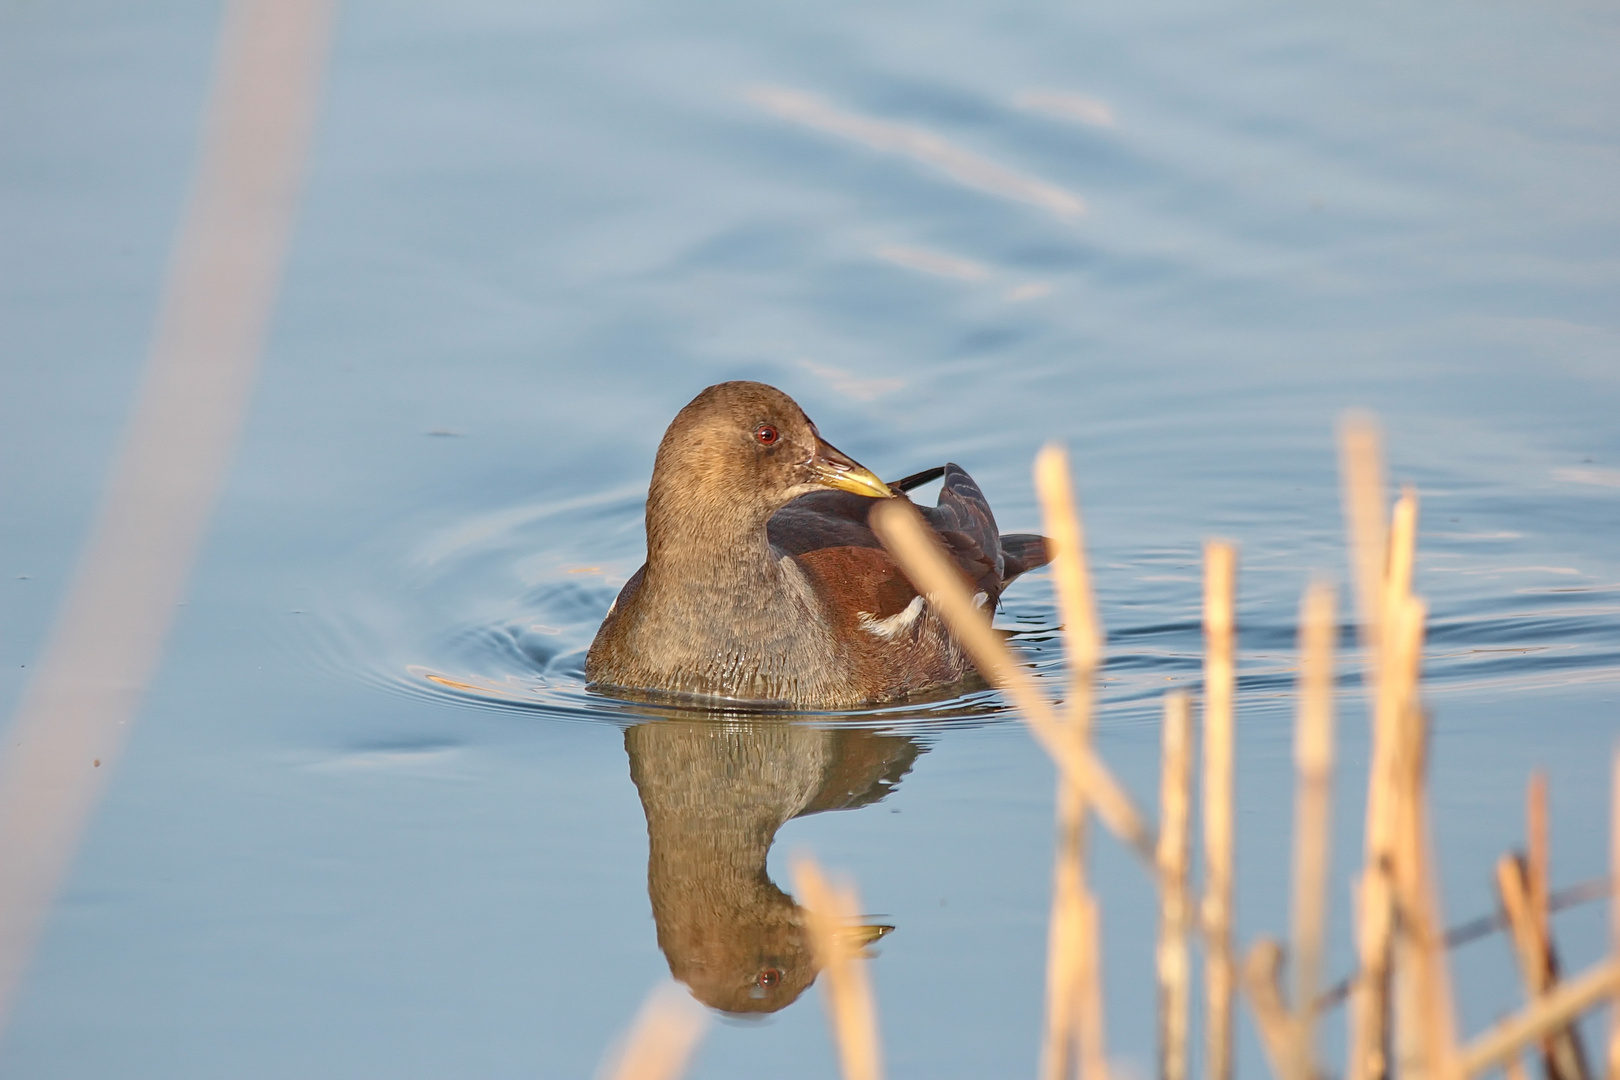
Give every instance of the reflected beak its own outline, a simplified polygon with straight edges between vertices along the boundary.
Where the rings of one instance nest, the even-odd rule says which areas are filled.
[[[827,487],[873,498],[893,498],[895,494],[880,478],[823,440],[818,439],[816,453],[810,462],[810,467],[819,482]]]
[[[861,957],[869,959],[875,954],[866,951],[866,947],[871,945],[895,929],[892,925],[864,924],[845,928],[839,934]]]

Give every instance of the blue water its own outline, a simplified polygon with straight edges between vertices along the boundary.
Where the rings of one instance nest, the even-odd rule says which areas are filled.
[[[1522,840],[1523,783],[1532,766],[1549,773],[1557,883],[1606,873],[1607,764],[1620,730],[1620,97],[1620,17],[1605,5],[1502,3],[1361,9],[1265,3],[758,5],[349,3],[342,8],[318,143],[253,411],[176,633],[0,1045],[3,1076],[585,1077],[667,971],[648,895],[648,824],[625,747],[648,713],[585,691],[582,653],[614,592],[641,561],[640,502],[663,426],[702,386],[727,378],[761,378],[794,394],[831,442],[887,477],[955,459],[979,479],[1007,531],[1038,527],[1028,462],[1047,439],[1073,453],[1109,642],[1101,749],[1142,803],[1155,798],[1160,693],[1199,681],[1199,547],[1211,535],[1240,543],[1239,936],[1286,928],[1294,611],[1313,573],[1345,578],[1333,427],[1346,406],[1374,410],[1386,429],[1391,473],[1423,498],[1418,587],[1432,605],[1426,691],[1435,716],[1433,795],[1447,913],[1455,922],[1489,911],[1492,860]],[[0,21],[0,708],[9,716],[71,574],[142,364],[193,159],[220,9],[195,3],[9,5]],[[866,805],[788,820],[768,855],[778,885],[799,849],[855,875],[869,911],[896,926],[871,964],[893,1076],[1028,1075],[1036,1060],[1050,867],[1052,769],[994,693],[796,724],[874,729],[897,776],[865,791]],[[1152,1074],[1151,895],[1141,871],[1105,840],[1095,855],[1106,937],[1110,1052],[1128,1076]],[[815,990],[766,1021],[713,1025],[691,1075],[835,1075]],[[1335,864],[1335,973],[1346,971],[1347,882],[1359,844],[1366,724],[1347,658]],[[1476,1031],[1519,1001],[1508,951],[1495,939],[1454,954],[1464,1028]],[[1015,585],[1000,617],[1043,676],[1060,669],[1049,583],[1041,573]],[[1599,904],[1558,917],[1567,967],[1584,967],[1604,948]],[[781,728],[734,717],[722,728],[737,745],[771,746]],[[1240,1073],[1265,1075],[1245,1018]]]

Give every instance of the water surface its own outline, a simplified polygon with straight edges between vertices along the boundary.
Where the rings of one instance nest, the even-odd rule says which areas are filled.
[[[1312,574],[1344,575],[1332,426],[1350,405],[1383,418],[1393,474],[1423,497],[1418,589],[1430,600],[1435,812],[1448,914],[1456,921],[1488,910],[1491,861],[1520,838],[1526,771],[1549,771],[1558,883],[1605,873],[1606,778],[1620,675],[1620,265],[1618,17],[1602,5],[1500,3],[1361,10],[1231,0],[1221,5],[753,5],[349,3],[343,7],[319,142],[250,425],[173,641],[0,1047],[7,1076],[584,1076],[670,966],[680,875],[758,870],[785,888],[787,854],[804,849],[856,875],[873,921],[895,926],[871,961],[894,1076],[969,1077],[1033,1071],[1050,873],[1051,767],[992,692],[849,717],[656,717],[583,688],[582,652],[616,589],[641,562],[640,501],[663,426],[705,384],[759,378],[794,394],[833,443],[887,477],[954,459],[975,474],[1008,532],[1037,527],[1028,461],[1049,438],[1072,448],[1110,643],[1099,741],[1141,802],[1154,799],[1161,692],[1199,681],[1199,547],[1216,534],[1241,544],[1238,922],[1242,939],[1284,928],[1295,607]],[[220,10],[195,2],[10,6],[0,17],[3,95],[0,705],[14,704],[66,586],[142,361],[191,162]],[[1137,867],[1100,843],[1112,1055],[1143,1076],[1152,1063],[1151,895]],[[834,1075],[814,990],[766,1020],[715,1025],[692,1075]],[[1347,968],[1344,929],[1366,751],[1361,705],[1346,696],[1335,874],[1336,972]],[[1508,954],[1497,940],[1455,955],[1464,1025],[1475,1030],[1518,1002]],[[1019,581],[999,617],[1043,676],[1061,665],[1048,579]],[[705,814],[753,822],[750,840],[649,864],[649,850]],[[1592,907],[1560,916],[1559,939],[1573,967],[1597,957],[1603,925]],[[780,778],[705,804],[703,768]],[[724,893],[759,928],[776,899]],[[1239,1070],[1261,1076],[1260,1051],[1245,1028]]]

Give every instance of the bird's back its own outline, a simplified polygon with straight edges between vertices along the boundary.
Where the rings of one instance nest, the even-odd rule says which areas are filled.
[[[818,492],[798,498],[771,517],[767,531],[773,549],[791,558],[804,570],[823,599],[835,636],[848,644],[868,700],[888,700],[956,683],[975,670],[937,613],[928,607],[870,528],[868,516],[875,501],[839,492]],[[936,506],[920,508],[984,607],[992,611],[1003,590],[1016,576],[1047,562],[1044,539],[1030,534],[1001,535],[983,492],[965,471],[953,463],[891,484],[901,491],[938,478],[943,482]]]

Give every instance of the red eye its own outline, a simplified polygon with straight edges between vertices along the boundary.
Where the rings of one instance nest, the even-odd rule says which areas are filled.
[[[779,984],[782,974],[780,970],[775,968],[768,968],[761,971],[758,976],[756,981],[760,987],[768,989],[774,987]]]
[[[779,438],[779,434],[776,428],[768,424],[762,424],[756,430],[754,434],[757,441],[762,445],[769,446],[777,442]]]

